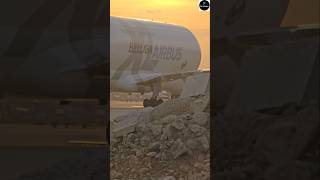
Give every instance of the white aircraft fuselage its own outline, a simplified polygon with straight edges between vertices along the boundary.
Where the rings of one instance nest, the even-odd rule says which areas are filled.
[[[180,74],[186,72],[197,71],[200,63],[201,57],[200,47],[195,37],[190,31],[183,27],[174,25],[143,20],[129,19],[117,17],[110,17],[110,40],[111,45],[110,52],[110,88],[111,92],[147,92],[152,90],[152,80],[168,75]],[[177,95],[181,92],[184,80],[182,79],[172,81],[168,81],[161,83],[162,90],[165,90]]]

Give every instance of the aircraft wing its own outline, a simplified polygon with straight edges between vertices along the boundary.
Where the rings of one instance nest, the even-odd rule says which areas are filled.
[[[178,80],[180,79],[184,80],[188,77],[210,72],[207,70],[199,70],[197,71],[191,71],[175,73],[167,74],[160,74],[156,73],[143,75],[142,76],[140,75],[138,80],[137,78],[137,84],[145,86],[150,85],[157,82],[166,82]]]
[[[96,78],[103,78],[103,79],[107,78],[107,68],[109,68],[107,62],[106,62],[102,60],[101,61],[90,63],[92,64],[76,64],[71,67],[66,68],[61,71],[64,73],[82,72],[84,72],[88,73],[89,76]]]
[[[254,48],[260,47],[271,46],[275,44],[283,42],[287,42],[297,40],[304,38],[316,37],[319,33],[320,29],[319,25],[301,25],[303,26],[289,27],[276,28],[270,29],[266,29],[262,31],[258,31],[243,33],[237,35],[233,37],[215,38],[212,39],[214,43],[219,45],[213,46],[213,54],[214,58],[218,58],[224,56],[230,56],[237,64],[241,64],[244,54],[248,51]]]

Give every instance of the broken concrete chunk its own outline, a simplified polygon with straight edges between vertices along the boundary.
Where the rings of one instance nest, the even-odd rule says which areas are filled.
[[[204,136],[200,136],[202,137],[199,137],[199,141],[204,151],[205,151],[209,150],[210,146],[208,139]]]
[[[160,125],[151,125],[150,128],[151,131],[154,136],[158,136],[161,135],[162,127],[164,126]]]
[[[172,121],[171,127],[172,127],[178,130],[181,130],[185,128],[185,126],[183,122],[177,120],[173,122]]]
[[[199,112],[201,113],[195,113],[193,116],[193,122],[201,126],[204,126],[208,124],[210,117],[211,116],[207,113]]]
[[[192,133],[199,133],[201,129],[201,127],[199,125],[195,124],[191,124],[190,126],[189,124],[189,129],[190,129]]]
[[[164,177],[159,179],[160,180],[176,180],[176,178],[172,176],[168,176]]]
[[[191,104],[193,100],[194,99],[190,97],[188,98],[180,99],[176,99],[169,101],[163,103],[158,106],[154,109],[152,110],[151,115],[152,120],[158,120],[163,118],[169,115],[177,115],[191,111]]]
[[[176,159],[182,155],[186,154],[187,152],[188,154],[188,150],[184,143],[183,143],[181,139],[177,139],[171,148],[171,152],[174,158],[175,159]]]

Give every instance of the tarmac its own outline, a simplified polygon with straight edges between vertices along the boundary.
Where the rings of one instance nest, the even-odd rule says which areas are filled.
[[[97,108],[90,102],[92,105],[86,103],[60,107],[56,106],[53,102],[44,102],[36,104],[29,101],[13,102],[7,106],[2,106],[1,112],[2,118],[0,124],[0,180],[12,180],[17,179],[22,175],[40,171],[54,166],[58,163],[68,159],[92,159],[88,154],[97,154],[105,151],[104,155],[107,156],[106,135],[105,116],[101,116],[99,111],[103,111],[103,108]],[[92,118],[93,124],[84,128],[82,123],[85,118],[87,123],[91,121],[88,115],[92,111]],[[77,118],[82,116],[80,112],[83,112],[83,119],[78,119],[79,123],[75,123],[67,125],[62,123],[64,115],[67,122],[77,122]],[[59,123],[56,127],[52,126],[50,121],[58,116]],[[54,108],[61,108],[63,113],[56,115],[55,112],[61,112],[61,110],[58,111]],[[45,114],[48,118],[39,119],[39,116]],[[85,107],[88,111],[82,111]],[[102,123],[96,123],[98,119]],[[29,120],[33,117],[33,120]],[[105,157],[100,158],[107,159]]]
[[[143,109],[143,105],[142,102],[136,101],[111,101],[110,108],[110,119],[111,121],[115,119],[116,117],[120,116],[125,115],[131,112],[140,111]]]
[[[0,176],[0,180],[11,180],[16,179],[22,175],[43,170],[49,168],[66,159],[78,158],[82,158],[84,152],[101,152],[101,150],[105,149],[107,157],[106,134],[106,127],[100,124],[84,128],[79,124],[73,124],[67,127],[65,125],[61,124],[55,127],[49,124],[23,123],[23,121],[9,123],[7,121],[4,123],[0,123]],[[115,117],[127,114],[129,112],[142,110],[142,102],[111,101],[110,120],[113,120]]]
[[[0,147],[71,147],[78,146],[71,142],[78,141],[87,141],[98,142],[105,141],[106,134],[106,130],[102,127],[91,128],[73,127],[66,128],[64,127],[53,128],[52,126],[46,125],[39,125],[5,124],[0,124]]]
[[[91,158],[84,153],[89,153],[94,154],[101,152],[101,147],[90,148],[80,147],[67,148],[65,147],[4,147],[0,147],[0,170],[1,168],[0,176],[1,180],[16,180],[21,176],[25,174],[40,172],[44,170],[49,169],[64,161],[70,159],[80,159]]]

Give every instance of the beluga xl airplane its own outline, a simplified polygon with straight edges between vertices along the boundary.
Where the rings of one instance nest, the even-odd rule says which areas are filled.
[[[111,46],[110,51],[110,89],[114,92],[138,92],[143,93],[148,92],[152,92],[152,99],[145,99],[143,103],[145,107],[148,106],[155,106],[163,102],[158,98],[161,91],[166,90],[173,96],[178,96],[182,91],[183,84],[188,76],[191,76],[202,72],[198,68],[201,58],[201,53],[199,44],[194,35],[187,29],[181,26],[150,21],[124,18],[118,17],[110,17]]]
[[[198,69],[201,58],[201,50],[195,36],[187,29],[181,26],[151,21],[118,17],[111,17],[107,14],[106,1],[98,0],[92,0],[85,2],[78,0],[57,1],[53,0],[35,0],[29,1],[5,0],[0,2],[0,97],[9,94],[15,94],[33,97],[47,97],[61,99],[62,104],[69,103],[68,99],[79,98],[90,98],[99,99],[102,105],[106,103],[108,89],[112,92],[137,92],[141,93],[152,92],[152,98],[144,100],[144,106],[156,106],[162,102],[158,94],[163,90],[167,91],[174,96],[179,96],[187,78],[204,72]],[[220,80],[227,85],[215,87],[214,92],[222,94],[215,97],[215,101],[227,102],[230,92],[228,87],[232,87],[233,80],[229,81],[223,78],[230,77],[232,69],[237,69],[243,62],[248,51],[257,46],[268,46],[273,36],[282,37],[284,30],[289,37],[294,34],[298,37],[302,35],[307,36],[319,32],[319,27],[305,28],[281,28],[280,26],[287,11],[289,0],[256,1],[252,0],[224,0],[216,3],[215,13],[220,15],[213,17],[214,34],[211,35],[213,61],[217,63],[228,63],[221,57],[230,57],[232,61],[231,66],[226,65],[226,71],[221,75],[215,70],[215,82]]]
[[[106,16],[106,1],[94,0],[84,3],[79,0],[71,1],[35,0],[31,2],[0,1],[0,86],[0,98],[9,95],[17,95],[26,97],[47,98],[53,98],[61,100],[61,104],[69,104],[71,99],[82,98],[99,99],[102,104],[106,104],[109,86],[111,91],[130,92],[153,92],[152,98],[144,101],[144,106],[154,106],[162,102],[158,97],[160,91],[167,90],[178,96],[184,79],[196,72],[200,61],[200,49],[197,41],[190,31],[180,26],[148,21]],[[110,32],[110,39],[107,32]],[[12,11],[13,7],[17,11]],[[16,6],[17,2],[21,5]]]

